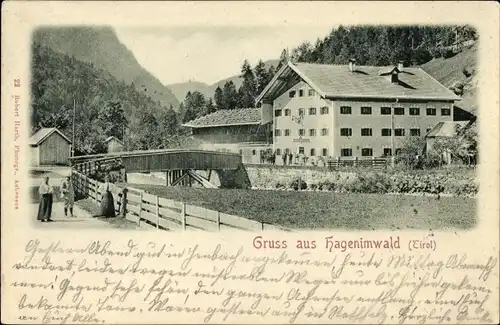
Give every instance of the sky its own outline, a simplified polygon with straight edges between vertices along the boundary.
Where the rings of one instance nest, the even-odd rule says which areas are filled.
[[[287,48],[291,49],[304,41],[308,41],[314,44],[318,38],[322,39],[329,34],[333,26],[280,27],[265,26],[247,27],[202,26],[198,27],[122,27],[115,30],[121,42],[131,50],[140,64],[161,81],[165,85],[176,83],[186,82],[190,80],[212,84],[220,80],[239,73],[243,62],[246,58],[253,67],[260,60],[278,59],[283,49]]]

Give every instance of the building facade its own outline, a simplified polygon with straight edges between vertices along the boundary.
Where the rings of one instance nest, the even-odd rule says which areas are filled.
[[[105,143],[107,147],[107,152],[109,153],[116,152],[120,152],[124,150],[124,143],[120,140],[114,136],[109,136],[105,141]]]
[[[261,163],[266,151],[271,150],[272,132],[270,123],[262,124],[261,119],[260,110],[256,108],[249,108],[245,109],[223,110],[201,117],[182,125],[191,128],[193,138],[199,145],[199,149],[229,152],[240,153],[244,163]]]
[[[273,120],[273,149],[278,156],[284,152],[301,153],[307,156],[342,157],[372,157],[391,156],[398,150],[406,137],[417,136],[422,137],[439,122],[448,122],[453,120],[453,103],[458,97],[422,70],[418,68],[405,68],[400,65],[395,67],[356,67],[353,62],[347,66],[341,66],[310,64],[295,64],[289,63],[280,69],[258,98],[262,105],[262,118]]]

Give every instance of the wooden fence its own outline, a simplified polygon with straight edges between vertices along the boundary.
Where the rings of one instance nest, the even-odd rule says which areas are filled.
[[[391,158],[386,158],[382,157],[378,158],[375,157],[358,159],[358,157],[352,158],[351,159],[338,157],[336,158],[327,160],[327,164],[328,168],[333,169],[344,167],[370,167],[376,169],[384,169],[392,165]]]
[[[236,230],[259,231],[291,231],[284,228],[265,223],[204,208],[180,202],[157,196],[135,188],[121,188],[117,186],[112,186],[111,191],[116,202],[115,209],[120,215],[144,228],[154,228],[164,230],[194,230],[217,231],[231,229]],[[78,196],[92,198],[98,205],[102,199],[100,188],[103,183],[94,180],[73,169],[72,175],[73,183]]]

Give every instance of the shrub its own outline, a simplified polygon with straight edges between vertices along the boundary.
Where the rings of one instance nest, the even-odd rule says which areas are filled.
[[[296,191],[300,189],[300,190],[304,190],[307,189],[307,183],[303,180],[302,179],[297,177],[298,178],[293,179],[290,184],[290,188],[294,189]]]

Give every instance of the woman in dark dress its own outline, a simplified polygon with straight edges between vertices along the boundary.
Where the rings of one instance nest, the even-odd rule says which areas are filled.
[[[39,220],[42,222],[49,222],[53,221],[51,218],[52,207],[53,201],[53,188],[49,184],[49,177],[46,177],[43,184],[39,187],[40,201],[37,218]]]
[[[110,217],[114,217],[116,216],[113,196],[111,192],[111,185],[109,181],[109,176],[105,176],[105,182],[102,186],[101,189],[102,199],[100,207],[100,216],[108,218]]]

